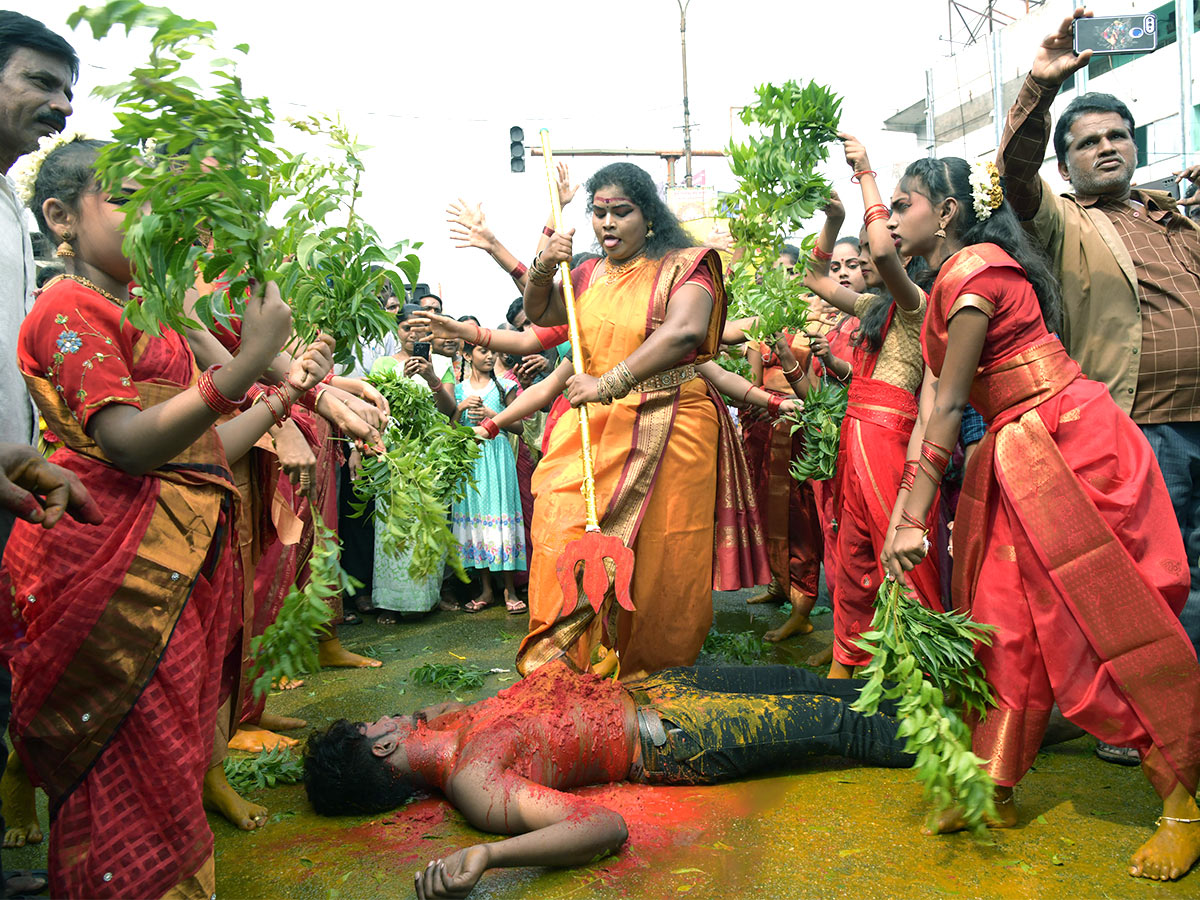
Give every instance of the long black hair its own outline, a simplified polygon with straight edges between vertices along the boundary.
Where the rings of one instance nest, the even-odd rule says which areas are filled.
[[[857,327],[851,336],[851,346],[858,347],[864,345],[867,352],[876,353],[881,349],[883,340],[883,330],[896,301],[885,287],[877,296],[860,319]],[[921,257],[913,257],[906,267],[907,276],[919,287],[928,293],[931,288],[935,274]],[[843,239],[837,243],[847,242],[851,239]]]
[[[1022,267],[1038,298],[1045,324],[1052,333],[1061,329],[1061,296],[1059,286],[1043,253],[1031,242],[1007,200],[982,221],[976,216],[970,181],[971,167],[963,158],[948,157],[940,159],[921,158],[908,165],[900,184],[901,190],[921,193],[935,206],[951,196],[957,200],[958,211],[947,227],[965,245],[992,243],[998,245]]]
[[[696,242],[682,227],[676,216],[661,199],[650,175],[634,164],[621,162],[608,165],[596,172],[586,183],[588,198],[587,212],[591,213],[596,191],[608,185],[615,185],[640,209],[651,232],[646,239],[645,252],[646,257],[656,259],[673,250],[696,246]]]

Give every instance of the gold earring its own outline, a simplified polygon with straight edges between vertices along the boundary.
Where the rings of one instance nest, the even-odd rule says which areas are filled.
[[[68,258],[76,256],[74,250],[70,242],[74,237],[70,231],[65,231],[62,236],[62,240],[56,249],[55,256],[61,258]]]
[[[946,232],[943,227],[940,227],[934,232],[934,236],[940,238],[944,238],[947,236]]]
[[[654,234],[653,227],[652,223],[647,225],[647,230],[646,237],[647,239],[651,238]]]

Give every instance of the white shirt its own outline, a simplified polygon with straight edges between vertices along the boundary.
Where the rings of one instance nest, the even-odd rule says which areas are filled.
[[[0,440],[28,444],[36,443],[34,408],[18,366],[17,350],[20,325],[33,305],[33,291],[36,285],[36,267],[23,208],[18,201],[10,178],[0,178],[0,411]]]

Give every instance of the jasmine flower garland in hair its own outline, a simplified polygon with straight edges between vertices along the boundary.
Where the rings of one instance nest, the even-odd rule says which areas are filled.
[[[36,180],[44,161],[49,154],[60,147],[77,140],[83,140],[87,137],[80,133],[71,131],[43,137],[39,139],[39,145],[37,149],[19,159],[10,172],[10,176],[14,182],[17,197],[22,206],[29,207],[34,197]]]
[[[972,189],[973,207],[977,221],[985,221],[1003,202],[1003,193],[999,172],[994,162],[988,161],[976,163],[971,166],[970,184]]]

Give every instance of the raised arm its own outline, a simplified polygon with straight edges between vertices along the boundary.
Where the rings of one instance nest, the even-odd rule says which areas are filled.
[[[1044,187],[1039,171],[1045,156],[1051,133],[1051,106],[1063,82],[1073,73],[1087,64],[1092,56],[1091,49],[1075,55],[1073,48],[1073,23],[1077,18],[1090,17],[1093,13],[1078,7],[1070,17],[1065,18],[1054,33],[1046,36],[1035,55],[1030,72],[1022,86],[1008,114],[996,161],[1000,173],[1006,177],[1005,195],[1021,219],[1031,219],[1038,212]]]
[[[532,322],[545,326],[561,325],[567,322],[565,302],[561,284],[553,280],[560,261],[570,261],[572,254],[572,242],[575,228],[562,233],[555,232],[539,252],[531,269],[530,276],[524,292],[524,306],[526,314]]]
[[[925,294],[909,277],[897,252],[893,236],[886,223],[888,218],[887,205],[883,203],[865,147],[852,135],[839,133],[839,138],[843,141],[846,160],[860,184],[866,216],[866,227],[870,257],[876,270],[899,307],[910,311],[919,309]]]
[[[457,248],[476,248],[484,250],[512,279],[519,289],[525,290],[527,268],[496,238],[493,231],[488,227],[481,202],[472,206],[461,198],[457,201],[450,203],[446,210],[448,215],[447,222],[451,225],[450,237]]]
[[[826,219],[820,233],[804,277],[804,284],[826,302],[843,312],[854,315],[856,303],[860,295],[841,284],[828,274],[828,263],[845,218],[845,209],[835,190],[825,210]]]
[[[590,801],[540,785],[509,772],[498,772],[494,761],[466,766],[454,775],[446,794],[471,825],[483,831],[518,836],[464,848],[443,859],[431,861],[414,879],[418,899],[466,896],[488,868],[531,866],[581,866],[618,849],[629,835],[624,821],[618,813]]]
[[[459,322],[451,318],[423,310],[410,316],[414,327],[426,330],[435,338],[462,340],[471,344],[478,344],[505,354],[522,355],[536,353],[545,349],[537,334],[531,329],[523,331],[495,330],[480,327],[471,322]]]

